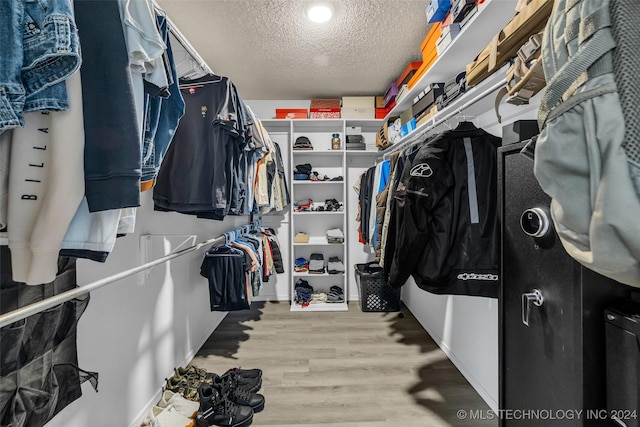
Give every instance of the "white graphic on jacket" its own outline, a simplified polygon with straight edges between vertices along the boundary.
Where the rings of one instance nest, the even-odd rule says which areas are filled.
[[[433,175],[433,171],[429,164],[425,163],[420,163],[415,166],[410,170],[410,174],[411,176],[420,177],[429,177]]]

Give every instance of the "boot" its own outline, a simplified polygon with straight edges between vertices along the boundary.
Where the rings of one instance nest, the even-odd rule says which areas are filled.
[[[223,394],[231,401],[238,405],[249,406],[252,408],[254,413],[260,412],[264,409],[265,399],[263,395],[250,392],[239,383],[239,377],[233,371],[222,376],[217,376],[213,378],[214,385],[219,386]]]
[[[208,427],[212,426],[227,427],[247,427],[252,424],[253,412],[250,406],[239,406],[229,400],[220,389],[220,385],[215,385],[203,384],[198,390],[200,407],[196,417],[196,427]]]

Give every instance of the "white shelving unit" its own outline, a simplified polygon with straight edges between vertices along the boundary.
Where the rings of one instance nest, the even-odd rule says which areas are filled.
[[[352,275],[348,258],[348,218],[355,217],[355,207],[347,208],[347,166],[351,159],[373,159],[382,153],[375,148],[375,136],[384,121],[373,119],[310,119],[276,120],[262,120],[267,132],[289,133],[289,178],[292,207],[290,215],[291,238],[290,249],[292,269],[290,273],[291,285],[290,297],[292,311],[348,311],[349,281]],[[295,302],[295,284],[298,279],[306,280],[314,289],[329,293],[331,286],[337,285],[343,288],[345,303],[312,303],[305,307]],[[309,260],[311,253],[322,253],[326,268],[329,258],[338,256],[345,266],[345,274],[318,274],[294,271],[295,259],[301,257]],[[328,199],[335,199],[343,205],[343,211],[326,211],[294,212],[293,203],[307,199],[322,204]],[[332,178],[342,176],[342,181],[327,181],[293,180],[295,165],[310,163],[314,171]],[[359,127],[367,146],[366,150],[345,150],[346,138],[346,130],[351,127]],[[327,243],[326,230],[337,227],[344,232],[345,239],[344,243]],[[292,147],[296,139],[301,136],[308,137],[314,150],[293,150]],[[339,133],[341,141],[341,150],[331,150],[332,133]],[[307,233],[310,237],[308,243],[294,243],[294,237],[299,232]]]

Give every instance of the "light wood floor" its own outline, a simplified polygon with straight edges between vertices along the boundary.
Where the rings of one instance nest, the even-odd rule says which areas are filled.
[[[253,303],[253,310],[230,313],[211,336],[192,361],[194,365],[220,374],[230,367],[259,368],[263,369],[263,386],[261,392],[266,397],[266,409],[254,416],[253,426],[411,427],[472,426],[497,426],[497,421],[472,421],[458,419],[457,410],[489,410],[486,404],[432,340],[407,309],[400,313],[363,313],[355,302],[350,305],[348,312],[323,312],[291,313],[286,302]]]

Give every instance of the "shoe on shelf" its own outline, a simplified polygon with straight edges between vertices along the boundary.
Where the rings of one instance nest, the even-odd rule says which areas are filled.
[[[150,427],[194,427],[196,424],[195,420],[187,417],[174,410],[173,406],[165,407],[153,406],[144,421],[144,425]]]
[[[252,424],[253,414],[251,407],[238,405],[234,403],[229,399],[224,394],[218,385],[203,384],[198,390],[199,402],[199,410],[196,419],[196,427],[203,427],[215,426],[224,427],[246,427]]]
[[[344,294],[342,288],[336,285],[332,286],[331,285],[330,291],[327,297],[327,302],[330,303],[342,303],[345,301],[344,298]]]
[[[247,406],[251,407],[254,413],[258,413],[264,409],[265,399],[263,395],[253,392],[242,386],[237,375],[232,372],[230,372],[222,376],[216,376],[214,379],[214,386],[218,386],[222,393],[232,402],[238,405]]]
[[[338,177],[331,178],[330,181],[332,181],[336,182],[343,181],[343,176],[336,176]]]
[[[312,208],[313,200],[311,199],[306,199],[308,200],[297,201],[295,204],[295,211],[297,212],[308,211]]]
[[[330,257],[328,261],[328,264],[327,269],[329,274],[343,274],[345,271],[344,265],[340,259],[339,257]]]
[[[308,243],[309,241],[309,235],[306,233],[303,232],[299,232],[295,235],[294,239],[294,243]]]
[[[157,405],[159,408],[173,408],[174,411],[188,418],[195,418],[199,409],[199,405],[197,402],[186,399],[179,393],[175,393],[169,390],[165,390],[162,395],[160,400]]]
[[[324,274],[325,272],[324,261],[323,254],[319,253],[314,253],[310,255],[309,266],[309,273],[318,274]]]

